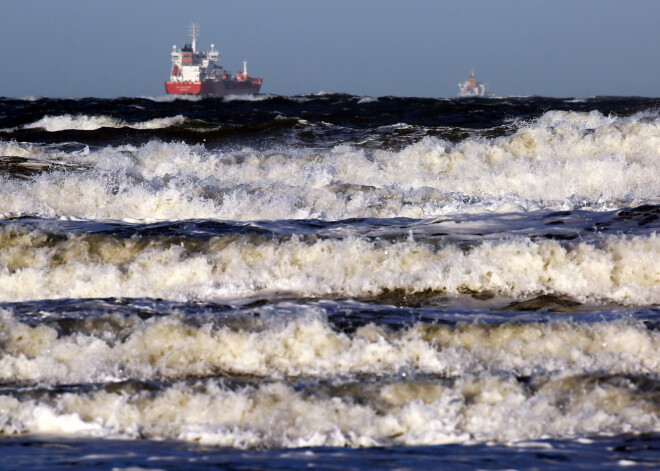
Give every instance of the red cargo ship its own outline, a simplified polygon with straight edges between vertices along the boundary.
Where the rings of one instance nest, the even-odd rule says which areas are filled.
[[[215,64],[219,57],[219,52],[215,50],[212,43],[210,52],[201,52],[196,50],[198,26],[192,23],[191,28],[192,43],[186,45],[178,51],[175,45],[171,54],[173,65],[169,81],[164,82],[167,94],[201,94],[221,96],[243,94],[255,94],[259,92],[263,79],[249,76],[247,72],[247,61],[243,62],[243,70],[233,76],[220,66]]]

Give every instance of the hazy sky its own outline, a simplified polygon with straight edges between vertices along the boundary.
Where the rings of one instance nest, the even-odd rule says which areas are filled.
[[[562,96],[627,95],[660,96],[660,1],[642,0],[495,0],[489,1],[389,0],[0,0],[0,43],[3,51],[0,69],[0,96],[108,97],[164,95],[164,84],[170,70],[171,47],[190,41],[188,26],[193,21],[202,27],[197,47],[206,50],[212,42],[221,53],[220,64],[233,72],[242,68],[242,60],[247,58],[249,74],[265,78],[261,92],[288,95],[326,91],[375,96],[390,95],[436,97],[453,97],[458,93],[457,83],[468,78],[471,67],[496,95],[531,95]]]

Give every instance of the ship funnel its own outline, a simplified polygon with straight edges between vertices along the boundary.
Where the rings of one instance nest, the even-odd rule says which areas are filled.
[[[247,62],[245,59],[243,62],[243,73],[246,77],[247,75]]]

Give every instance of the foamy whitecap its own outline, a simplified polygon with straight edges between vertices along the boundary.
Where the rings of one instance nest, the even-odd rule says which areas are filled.
[[[108,219],[175,219],[206,218],[235,220],[316,218],[334,220],[358,217],[398,217],[425,218],[443,214],[476,210],[503,212],[539,209],[568,210],[576,208],[612,209],[627,205],[659,202],[660,182],[655,176],[660,173],[660,124],[654,115],[638,115],[626,118],[606,117],[599,113],[550,112],[509,136],[492,139],[471,138],[456,144],[429,137],[398,151],[360,149],[344,144],[331,149],[315,150],[287,146],[266,151],[246,148],[238,150],[210,150],[198,145],[153,142],[137,147],[104,148],[84,156],[70,155],[71,160],[90,166],[87,172],[75,174],[52,172],[35,180],[6,182],[0,190],[0,212],[38,214],[48,217],[67,216]],[[66,117],[44,118],[39,125],[58,129],[128,125],[109,118]],[[177,117],[130,125],[148,127],[170,126],[185,118]]]
[[[0,359],[0,379],[4,381],[35,382],[47,384],[108,382],[137,378],[145,379],[201,377],[213,375],[292,376],[327,378],[358,375],[387,376],[402,371],[414,374],[454,377],[500,371],[514,371],[520,375],[562,372],[579,374],[607,371],[613,374],[660,374],[660,359],[654,354],[660,347],[660,334],[635,323],[619,322],[587,324],[561,323],[544,324],[534,323],[491,325],[460,323],[454,326],[417,323],[407,331],[393,332],[369,323],[352,333],[337,332],[324,318],[324,309],[312,306],[290,304],[259,310],[260,317],[250,322],[237,317],[235,324],[191,324],[182,316],[176,314],[146,320],[110,315],[88,322],[68,323],[79,327],[69,334],[59,333],[54,325],[30,325],[20,321],[7,310],[1,316],[3,355]]]
[[[258,95],[251,94],[231,95],[231,94],[223,97],[223,101],[241,101],[256,102],[265,101],[273,98],[279,95],[267,94],[256,94]]]
[[[36,156],[42,153],[43,149],[39,146],[31,144],[20,143],[13,141],[0,141],[0,155],[5,156],[12,156],[23,157],[28,158]]]
[[[157,102],[164,102],[185,101],[189,101],[196,102],[205,98],[200,95],[185,95],[167,94],[169,95],[153,96],[141,96],[140,98],[151,100]]]
[[[562,244],[552,240],[534,242],[526,239],[508,239],[485,242],[467,249],[456,244],[444,244],[439,247],[412,240],[391,242],[350,237],[342,239],[319,239],[311,243],[294,237],[288,240],[215,237],[207,241],[151,241],[147,246],[139,239],[72,235],[54,240],[39,231],[25,232],[10,225],[0,232],[0,301],[18,301],[39,298],[118,297],[153,297],[176,300],[253,296],[271,292],[293,293],[302,297],[340,296],[345,297],[373,296],[385,291],[400,290],[407,293],[433,291],[449,294],[490,292],[516,297],[551,293],[583,301],[646,305],[660,302],[660,236],[654,234],[636,237],[610,236],[597,243]]]
[[[658,181],[660,116],[655,110],[624,117],[596,112],[550,111],[530,120],[546,106],[566,107],[567,100],[409,100],[388,96],[373,104],[360,97],[308,95],[249,104],[223,103],[235,122],[227,128],[213,112],[223,100],[161,104],[139,99],[9,102],[8,127],[31,122],[47,114],[36,129],[4,129],[8,138],[37,142],[0,141],[0,433],[20,462],[42,462],[41,454],[13,445],[47,442],[80,444],[79,463],[139,464],[226,459],[227,453],[251,464],[271,460],[319,463],[338,449],[285,452],[294,447],[372,447],[362,468],[376,462],[428,462],[436,444],[457,443],[465,467],[479,467],[495,455],[510,468],[533,461],[595,463],[648,464],[649,439],[660,433],[660,336],[657,307],[660,303],[660,185]],[[628,114],[633,107],[654,106],[651,99],[597,99],[576,108],[613,110]],[[108,444],[94,438],[126,438],[108,454],[97,452]],[[337,463],[348,463],[362,452],[346,450]],[[172,453],[159,453],[177,440],[206,446],[179,444]]]
[[[116,128],[128,127],[136,129],[158,129],[184,123],[185,119],[181,114],[170,118],[159,118],[143,122],[134,123],[130,123],[106,116],[66,115],[57,116],[45,116],[36,122],[23,126],[27,129],[43,129],[49,132],[54,132],[68,130],[79,130],[86,131],[99,129],[103,127]]]
[[[233,389],[214,382],[191,384],[177,383],[157,391],[97,391],[85,393],[33,393],[21,400],[5,395],[0,397],[0,408],[3,412],[0,434],[50,433],[129,438],[173,439],[240,448],[332,446],[341,447],[438,445],[448,443],[503,442],[602,433],[641,433],[658,431],[658,405],[631,380],[600,378],[597,382],[588,377],[561,375],[543,381],[531,388],[511,378],[494,376],[468,377],[451,383],[439,381],[422,381],[393,382],[384,385],[350,384],[344,389],[303,391],[280,382],[264,383],[258,386]]]

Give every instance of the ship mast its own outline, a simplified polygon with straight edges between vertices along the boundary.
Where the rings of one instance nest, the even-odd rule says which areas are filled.
[[[199,25],[195,24],[196,23],[191,23],[190,28],[192,40],[192,53],[196,52],[196,42],[197,36],[199,32]]]

